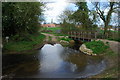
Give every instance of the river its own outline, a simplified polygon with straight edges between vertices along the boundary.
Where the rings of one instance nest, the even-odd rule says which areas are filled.
[[[63,45],[57,44],[52,45],[50,44],[45,44],[40,50],[33,52],[34,54],[27,55],[27,53],[25,54],[15,54],[3,55],[3,77],[21,78],[86,78],[100,73],[105,70],[106,66],[106,64],[104,58],[100,56],[90,56],[83,53],[78,50],[77,50],[70,48],[61,46]]]

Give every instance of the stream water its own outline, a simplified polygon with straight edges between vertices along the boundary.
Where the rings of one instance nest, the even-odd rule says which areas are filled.
[[[63,45],[57,44],[52,45],[50,44],[46,44],[38,51],[34,52],[34,54],[28,55],[14,54],[16,55],[3,55],[3,76],[5,76],[17,78],[52,78],[84,78],[89,77],[93,75],[99,74],[101,72],[106,68],[106,64],[103,57],[97,56],[89,56],[77,50],[71,48],[65,47],[61,46]],[[11,65],[12,66],[7,66],[7,65]]]

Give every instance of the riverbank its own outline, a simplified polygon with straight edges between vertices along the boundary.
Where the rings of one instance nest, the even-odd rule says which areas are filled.
[[[90,77],[88,78],[117,78],[114,80],[118,80],[117,79],[119,75],[118,62],[118,54],[117,54],[113,52],[112,51],[110,48],[104,53],[104,58],[106,62],[106,66],[107,65],[105,70],[101,73]]]
[[[42,47],[43,42],[45,38],[46,37],[42,34],[38,34],[36,35],[32,35],[28,38],[31,40],[27,41],[15,41],[17,42],[13,41],[9,41],[9,42],[4,44],[3,47],[3,54],[14,54],[25,53],[29,51],[30,52],[35,50],[39,48],[40,48],[40,45]]]
[[[87,42],[86,42],[80,46],[79,50],[86,54],[91,55],[100,55],[105,51],[107,51],[105,50],[109,48],[109,42],[104,43],[104,42],[99,40],[97,41],[93,40],[95,41]]]
[[[72,39],[68,38],[68,36],[63,36],[57,35],[46,33],[41,33],[46,36],[45,41],[46,42],[50,44],[55,44],[56,43],[60,44],[65,47],[65,46],[69,46]]]
[[[95,53],[97,57],[97,55],[99,55],[103,56],[106,62],[107,67],[102,73],[89,77],[90,78],[118,78],[119,74],[118,63],[118,52],[119,52],[118,48],[120,45],[120,43],[116,41],[114,41],[103,39],[98,39],[95,41],[89,42],[82,44],[84,45],[80,47],[80,50],[83,50],[81,51],[88,55],[93,55],[93,57]],[[84,49],[81,48],[86,48]],[[85,46],[87,47],[84,47]]]
[[[99,74],[91,77],[89,78],[116,78],[116,80],[117,80],[117,79],[119,75],[118,62],[118,57],[119,53],[118,55],[119,51],[118,53],[119,49],[118,49],[120,45],[120,42],[108,40],[102,39],[97,39],[103,41],[104,43],[109,42],[109,46],[110,46],[103,54],[105,55],[103,55],[107,63],[107,64],[106,68],[107,66],[106,70]]]

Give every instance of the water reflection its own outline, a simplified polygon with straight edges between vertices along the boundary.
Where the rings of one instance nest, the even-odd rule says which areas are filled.
[[[63,50],[63,47],[61,45],[57,44],[53,46],[54,45],[46,44],[41,50],[41,69],[40,67],[41,72],[54,72],[60,68],[61,64],[63,61],[60,56],[60,54]]]
[[[51,73],[52,71],[52,75],[54,72],[55,74],[58,73],[73,72],[75,71],[76,67],[76,65],[71,63],[71,64],[67,62],[65,62],[61,56],[64,55],[62,53],[64,52],[64,48],[59,44],[52,45],[48,44],[46,44],[41,50],[41,51],[40,55],[41,53],[40,57],[41,55],[41,60],[40,61],[41,65],[40,72],[43,73]]]
[[[49,45],[51,44],[45,44],[41,50],[36,54],[34,56],[34,61],[33,59],[29,61],[23,62],[25,63],[19,63],[16,67],[16,65],[13,67],[6,70],[6,71],[15,75],[14,77],[23,77],[42,78],[71,78],[76,77],[83,78],[98,74],[104,70],[106,66],[104,59],[104,58],[97,56],[89,56],[82,53],[76,50],[69,48],[65,48],[59,44]],[[28,59],[29,56],[26,56],[22,58],[24,58]]]

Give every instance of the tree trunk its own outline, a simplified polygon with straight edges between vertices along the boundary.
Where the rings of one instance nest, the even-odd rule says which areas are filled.
[[[104,33],[105,39],[107,35],[108,23],[106,20],[104,23]]]

